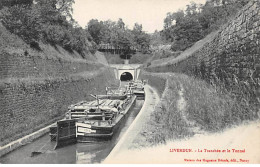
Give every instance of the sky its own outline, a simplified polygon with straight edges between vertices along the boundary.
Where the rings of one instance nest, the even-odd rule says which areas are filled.
[[[78,22],[80,26],[85,27],[89,21],[89,20],[93,19],[97,19],[101,21],[109,20],[116,21],[121,17],[125,23],[131,30],[136,22],[143,25],[143,30],[149,33],[153,33],[156,29],[159,31],[163,29],[163,21],[166,16],[167,12],[174,12],[179,10],[177,9],[185,9],[186,5],[192,1],[198,3],[205,4],[206,0],[75,0],[75,4],[73,6],[73,18]]]

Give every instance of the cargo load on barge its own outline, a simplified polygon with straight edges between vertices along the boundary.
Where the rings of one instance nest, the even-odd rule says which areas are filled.
[[[147,81],[146,80],[140,81],[142,80],[135,80],[130,82],[126,85],[126,89],[129,90],[134,94],[140,99],[145,99],[145,95],[144,86],[145,85]]]
[[[133,106],[136,100],[136,96],[132,95],[123,100],[108,100],[107,102],[109,103],[112,101],[113,105],[103,106],[98,109],[89,116],[86,117],[78,120],[76,123],[76,137],[78,142],[90,142],[99,141],[110,140],[115,132],[119,129],[123,120],[127,118],[130,112],[131,107]],[[99,117],[93,117],[94,113],[98,113]]]
[[[66,119],[61,121],[57,121],[57,126],[50,127],[50,134],[51,140],[56,140],[56,148],[72,143],[79,142],[95,142],[99,141],[110,140],[115,132],[117,131],[122,124],[123,120],[127,118],[129,114],[130,110],[134,104],[136,100],[136,96],[128,91],[126,90],[119,90],[115,92],[111,93],[111,90],[109,90],[106,95],[90,95],[96,99],[92,101],[83,101],[75,104],[68,107],[68,111],[66,114]]]

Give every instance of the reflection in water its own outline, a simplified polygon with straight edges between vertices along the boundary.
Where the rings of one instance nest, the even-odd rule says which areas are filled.
[[[121,137],[133,121],[140,110],[143,104],[143,100],[137,100],[135,106],[132,110],[127,120],[125,120],[125,125],[116,133],[115,133],[110,141],[93,143],[78,143],[54,150],[55,142],[50,142],[49,136],[47,135],[44,136],[27,145],[20,148],[0,158],[0,163],[11,164],[25,164],[23,163],[32,164],[73,164],[77,163],[81,164],[92,163],[101,163],[105,159]],[[40,150],[45,153],[32,157],[30,157],[31,152]]]
[[[76,151],[76,163],[89,163],[93,162],[92,158],[93,160],[96,156],[97,155],[89,153],[81,152],[80,153]]]

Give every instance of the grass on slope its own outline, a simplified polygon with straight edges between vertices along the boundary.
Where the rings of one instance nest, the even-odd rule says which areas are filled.
[[[243,120],[252,120],[257,118],[257,109],[247,103],[248,99],[244,99],[241,101],[236,99],[229,93],[218,88],[215,88],[208,84],[204,81],[196,79],[192,77],[187,77],[189,76],[179,74],[176,78],[183,86],[185,91],[184,96],[187,103],[187,107],[186,112],[189,120],[193,120],[204,130],[210,132],[216,132],[224,129],[232,125],[240,124]]]
[[[97,57],[97,61],[103,64],[108,65],[108,63],[104,53],[97,51],[95,54],[96,59]]]
[[[141,64],[145,63],[148,59],[152,57],[152,55],[150,54],[145,54],[138,52],[132,56],[130,60],[130,63],[133,64]]]
[[[162,66],[168,64],[172,64],[184,59],[188,58],[190,56],[195,52],[202,48],[205,44],[213,40],[216,35],[217,35],[218,31],[216,31],[211,33],[201,40],[200,40],[197,42],[191,47],[182,52],[179,56],[174,55],[167,58],[163,58],[158,60],[155,60],[151,62],[151,66]]]
[[[257,119],[257,109],[251,106],[250,107],[245,98],[243,102],[235,99],[228,93],[217,88],[215,88],[208,84],[204,81],[193,78],[183,74],[171,74],[160,74],[162,78],[167,78],[167,84],[160,103],[151,115],[149,120],[144,125],[134,141],[133,148],[146,147],[152,146],[169,141],[184,138],[188,138],[198,133],[206,133],[219,132],[229,127],[240,124],[245,121]],[[179,105],[181,97],[182,95],[185,103],[181,109]],[[181,89],[183,89],[183,95],[180,94]]]
[[[40,42],[39,43],[41,50],[41,51],[36,50],[31,48],[30,45],[26,44],[21,38],[14,34],[10,33],[0,22],[0,52],[6,52],[10,54],[17,54],[22,56],[26,55],[31,56],[38,56],[43,58],[52,59],[61,59],[71,61],[89,61],[93,63],[93,61],[96,62],[96,58],[92,55],[89,53],[85,53],[85,56],[83,60],[83,58],[78,52],[74,51],[70,52],[64,49],[60,46],[55,46],[48,44]]]

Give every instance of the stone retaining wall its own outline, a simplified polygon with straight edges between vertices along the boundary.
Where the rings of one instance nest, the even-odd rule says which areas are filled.
[[[236,15],[237,16],[221,28],[216,36],[211,42],[207,43],[200,49],[187,58],[176,63],[148,68],[145,70],[152,72],[170,72],[183,73],[201,78],[212,84],[222,85],[224,87],[235,94],[242,95],[247,98],[254,100],[258,99],[260,101],[259,97],[260,93],[260,46],[260,1],[256,0],[252,0]]]
[[[77,59],[73,61],[73,59],[71,60],[48,58],[43,58],[39,56],[35,55],[28,55],[10,54],[3,51],[2,51],[0,55],[0,79],[10,78],[43,77],[62,77],[67,76],[70,74],[75,74],[81,72],[88,71],[92,71],[96,70],[102,66],[101,64],[92,62],[89,62],[83,59],[81,61]]]
[[[50,124],[63,117],[69,105],[84,100],[89,100],[94,99],[88,94],[100,94],[105,93],[105,87],[118,85],[113,70],[98,63],[86,61],[86,60],[79,61],[79,59],[71,60],[72,61],[61,59],[48,59],[38,56],[10,54],[1,51],[0,56],[0,135],[0,147],[12,141],[29,134],[45,126]]]

